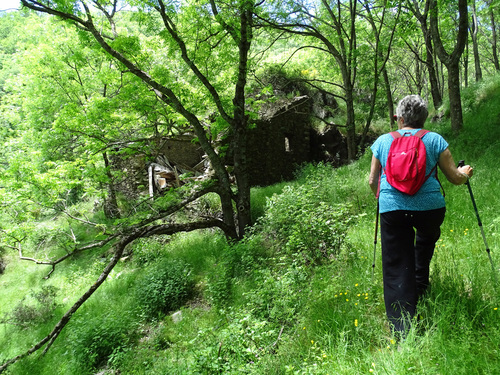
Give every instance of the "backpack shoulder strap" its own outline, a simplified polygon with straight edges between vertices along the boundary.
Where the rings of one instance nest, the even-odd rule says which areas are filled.
[[[394,139],[398,138],[402,136],[398,131],[392,131],[394,132],[390,132],[390,133],[393,138]]]
[[[414,136],[416,136],[422,138],[425,134],[429,133],[429,130],[424,129],[420,129]],[[390,133],[393,138],[394,139],[402,137],[402,135],[397,131],[392,131],[394,132],[390,132]]]
[[[424,129],[420,129],[415,135],[416,136],[422,138],[425,134],[429,133],[429,130]]]

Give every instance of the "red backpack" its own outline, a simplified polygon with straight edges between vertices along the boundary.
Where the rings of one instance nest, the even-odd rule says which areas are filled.
[[[422,137],[430,131],[422,129],[413,135],[409,131],[402,135],[396,131],[390,133],[394,139],[391,144],[385,168],[387,182],[396,189],[404,193],[411,195],[415,194],[429,177],[436,167],[434,167],[430,173],[426,176],[426,149]]]

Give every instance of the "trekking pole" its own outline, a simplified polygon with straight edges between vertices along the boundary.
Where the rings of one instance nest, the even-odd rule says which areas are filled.
[[[486,249],[492,269],[494,274],[495,280],[496,282],[496,272],[492,258],[490,252],[489,246],[488,246],[484,231],[477,207],[472,190],[468,178],[465,184],[466,184],[468,188],[477,219],[478,223]],[[464,160],[460,160],[458,166],[459,167],[461,167],[465,165],[465,161]]]
[[[376,260],[376,254],[377,236],[378,230],[379,210],[379,202],[377,198],[376,220],[375,225],[374,244],[373,258],[372,271],[372,281],[374,277],[375,264]]]

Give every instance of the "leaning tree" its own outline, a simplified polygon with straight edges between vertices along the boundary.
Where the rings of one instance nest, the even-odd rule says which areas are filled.
[[[113,248],[113,256],[96,281],[64,315],[49,334],[24,353],[8,360],[0,368],[0,373],[14,362],[43,348],[46,352],[76,311],[104,281],[123,254],[126,247],[137,239],[208,228],[219,228],[230,239],[238,240],[244,236],[246,227],[250,224],[250,186],[246,164],[246,138],[249,116],[246,110],[245,97],[250,50],[254,33],[254,10],[257,5],[253,0],[239,0],[229,3],[215,0],[178,3],[164,0],[21,0],[23,6],[36,12],[53,16],[72,26],[87,38],[93,40],[118,68],[122,74],[136,77],[160,102],[164,111],[172,114],[172,118],[185,123],[191,127],[213,170],[213,177],[201,183],[195,183],[177,190],[168,199],[164,199],[149,212],[130,221],[122,220],[113,225],[104,226],[72,215],[73,219],[102,231],[98,241],[85,244],[75,243],[71,251],[54,261],[46,262],[34,261],[54,266],[75,254],[93,248]],[[175,214],[209,193],[216,193],[220,199],[221,214],[210,217],[196,217],[189,221],[175,222]],[[214,129],[224,132],[231,141],[231,162],[213,145]],[[226,164],[231,164],[235,184]],[[21,254],[21,238],[15,244]]]

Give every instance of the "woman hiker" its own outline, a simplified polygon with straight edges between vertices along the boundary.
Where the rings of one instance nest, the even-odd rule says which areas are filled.
[[[390,323],[395,333],[404,337],[409,330],[419,297],[423,295],[429,285],[429,267],[436,243],[440,236],[440,228],[445,216],[445,200],[440,190],[441,186],[433,170],[437,164],[445,176],[450,182],[456,185],[464,184],[473,174],[473,169],[468,165],[456,167],[447,143],[442,136],[434,132],[428,132],[421,138],[425,146],[426,154],[426,180],[414,195],[403,193],[389,184],[385,172],[389,151],[394,138],[390,133],[380,136],[371,147],[373,154],[369,179],[370,186],[374,194],[379,196],[384,296],[386,311]],[[416,95],[409,95],[401,100],[396,109],[398,132],[402,135],[410,132],[413,136],[423,127],[428,115],[427,105],[423,99]]]

